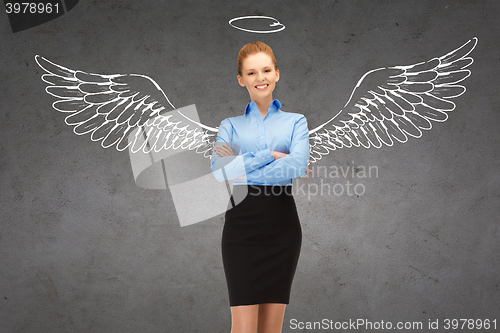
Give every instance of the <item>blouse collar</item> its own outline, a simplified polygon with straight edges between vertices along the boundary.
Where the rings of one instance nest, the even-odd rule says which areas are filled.
[[[272,112],[279,110],[281,106],[281,104],[278,99],[274,99],[270,105],[268,111],[269,113]],[[247,105],[247,106],[245,110],[245,115],[251,112],[255,112],[255,111],[259,112],[259,110],[255,102],[253,101]]]

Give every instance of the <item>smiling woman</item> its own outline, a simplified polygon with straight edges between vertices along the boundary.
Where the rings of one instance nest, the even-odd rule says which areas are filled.
[[[237,78],[240,85],[247,88],[251,101],[246,107],[244,115],[224,119],[221,123],[211,161],[214,174],[219,181],[234,179],[231,201],[234,207],[226,212],[221,244],[222,259],[228,288],[232,317],[232,333],[253,332],[281,332],[286,304],[289,303],[291,287],[299,257],[302,239],[301,227],[292,192],[293,179],[305,175],[309,159],[309,134],[306,118],[301,114],[282,111],[280,102],[271,96],[279,78],[279,71],[272,49],[262,42],[246,44],[239,53]],[[225,173],[222,178],[220,168]]]
[[[268,54],[261,52],[258,53],[247,56],[244,66],[239,73],[238,78],[239,84],[244,87],[247,87],[251,100],[257,102],[263,118],[267,112],[266,106],[272,99],[272,93],[279,78],[279,71],[274,60]]]

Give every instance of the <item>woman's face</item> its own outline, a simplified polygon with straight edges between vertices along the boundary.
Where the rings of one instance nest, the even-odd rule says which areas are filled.
[[[246,87],[250,95],[251,100],[253,101],[257,99],[272,99],[272,93],[275,87],[275,83],[279,80],[279,70],[275,70],[274,65],[270,56],[263,52],[259,52],[248,56],[243,60],[242,67],[242,75],[238,75],[238,80],[240,85]]]

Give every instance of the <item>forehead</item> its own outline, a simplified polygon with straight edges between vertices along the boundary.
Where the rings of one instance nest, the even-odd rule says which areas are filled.
[[[257,69],[269,66],[274,68],[273,62],[270,56],[263,52],[257,52],[259,53],[252,54],[246,57],[243,61],[242,66],[244,70],[249,69]]]

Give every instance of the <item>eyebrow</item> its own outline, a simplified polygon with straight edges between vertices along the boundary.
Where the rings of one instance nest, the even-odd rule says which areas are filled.
[[[272,67],[272,66],[266,66],[261,69],[273,68]],[[246,72],[251,71],[255,71],[255,69],[247,69]]]

